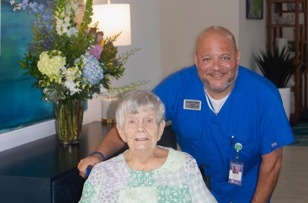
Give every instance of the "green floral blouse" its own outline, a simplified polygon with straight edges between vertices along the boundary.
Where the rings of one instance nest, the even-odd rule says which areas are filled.
[[[195,160],[189,154],[179,151],[174,150],[170,148],[166,162],[159,168],[155,170],[143,172],[134,170],[128,167],[123,154],[101,163],[95,165],[89,177],[85,183],[80,203],[85,203],[89,202],[94,203],[100,203],[104,202],[111,203],[121,202],[134,203],[187,203],[191,202],[196,203],[210,203],[217,202],[205,185]]]

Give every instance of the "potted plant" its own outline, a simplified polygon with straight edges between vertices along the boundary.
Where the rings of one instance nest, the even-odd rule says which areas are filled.
[[[259,55],[253,55],[256,62],[264,77],[268,79],[278,88],[282,98],[286,114],[289,119],[290,113],[290,108],[291,92],[290,87],[287,87],[289,81],[291,77],[296,70],[300,66],[295,63],[293,53],[289,51],[287,47],[284,47],[281,51],[276,47],[273,51],[269,48],[265,51],[261,50]]]
[[[284,47],[280,52],[278,48],[274,48],[273,52],[270,48],[265,51],[260,50],[260,55],[254,55],[256,62],[264,77],[265,77],[274,83],[274,85],[278,88],[285,88],[287,85],[291,77],[296,70],[298,66],[294,63],[294,56],[292,56],[292,52],[288,51],[287,47]]]

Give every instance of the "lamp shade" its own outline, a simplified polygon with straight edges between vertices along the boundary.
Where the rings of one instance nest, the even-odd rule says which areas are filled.
[[[98,30],[103,31],[105,36],[109,37],[117,34],[121,32],[120,36],[117,39],[114,43],[114,45],[118,46],[131,45],[131,34],[130,11],[130,5],[128,4],[101,4],[97,5],[93,5],[93,11],[94,15],[92,17],[92,22],[94,23],[98,22]]]

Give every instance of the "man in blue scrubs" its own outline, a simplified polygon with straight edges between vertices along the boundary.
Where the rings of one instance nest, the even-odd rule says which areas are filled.
[[[223,27],[213,26],[203,31],[198,38],[196,44],[195,65],[183,69],[171,75],[161,82],[153,91],[160,97],[166,108],[166,120],[171,120],[173,129],[176,133],[178,143],[182,151],[190,153],[197,161],[199,165],[203,165],[207,176],[211,176],[211,192],[219,202],[237,203],[254,202],[268,202],[277,182],[282,162],[282,147],[293,142],[293,135],[287,118],[284,111],[282,101],[276,87],[269,81],[263,77],[239,65],[240,57],[233,34]],[[114,128],[104,139],[97,149],[107,157],[123,146]],[[84,176],[86,166],[102,161],[101,157],[96,154],[80,161],[78,166],[81,176]],[[235,167],[238,171],[234,172]]]

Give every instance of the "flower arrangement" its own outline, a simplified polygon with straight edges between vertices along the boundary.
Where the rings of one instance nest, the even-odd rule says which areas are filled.
[[[86,0],[82,21],[78,23],[76,19],[81,14],[78,5],[78,0],[47,0],[46,4],[38,3],[34,1],[23,0],[19,3],[14,0],[10,1],[14,11],[21,10],[26,10],[35,16],[33,23],[33,41],[28,50],[23,60],[19,61],[20,66],[36,79],[34,86],[43,90],[43,100],[47,101],[62,102],[73,100],[80,100],[91,99],[96,94],[100,93],[102,89],[107,90],[111,89],[111,79],[118,79],[123,76],[125,70],[124,65],[129,57],[135,53],[136,49],[131,50],[120,56],[117,56],[118,52],[117,48],[112,44],[120,34],[109,37],[105,37],[103,32],[98,31],[96,24],[91,25],[93,12],[92,7],[92,0]]]

